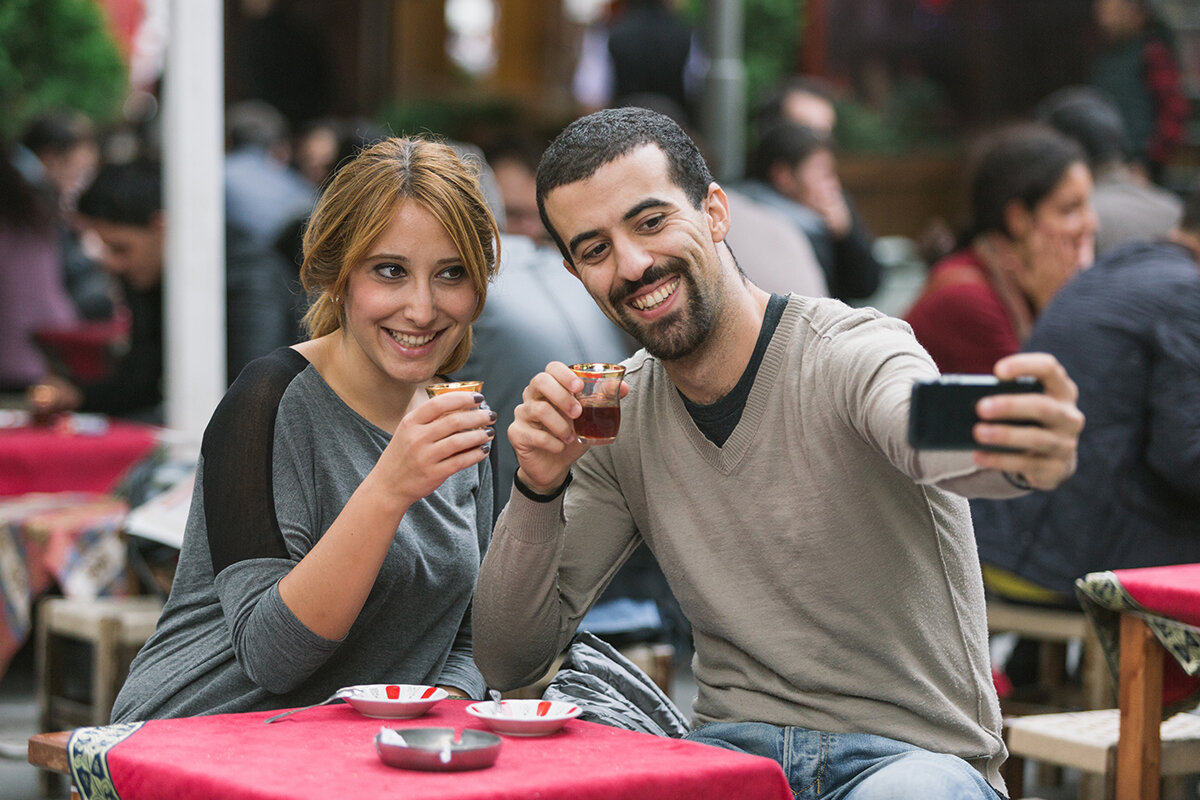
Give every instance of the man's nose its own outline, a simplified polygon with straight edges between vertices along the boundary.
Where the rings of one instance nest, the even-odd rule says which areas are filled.
[[[617,276],[627,281],[637,281],[643,274],[654,262],[653,256],[648,250],[633,239],[622,238],[613,241],[614,254],[617,266]]]

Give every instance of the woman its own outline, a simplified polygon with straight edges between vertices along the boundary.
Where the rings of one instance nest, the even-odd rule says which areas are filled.
[[[1025,124],[1000,130],[982,149],[970,184],[972,219],[959,250],[933,266],[920,295],[906,316],[921,344],[927,349],[943,373],[991,373],[996,360],[1018,351],[1035,316],[1078,269],[1092,263],[1097,222],[1090,204],[1092,182],[1085,154],[1077,143],[1041,124]]]
[[[472,660],[469,602],[491,526],[490,449],[495,418],[476,393],[454,392],[428,400],[423,387],[463,364],[470,349],[470,325],[478,316],[497,263],[496,228],[472,170],[447,146],[417,139],[388,139],[364,151],[332,180],[314,211],[304,242],[303,284],[316,299],[305,320],[312,339],[250,363],[223,399],[205,433],[192,505],[172,591],[157,630],[137,657],[112,713],[114,721],[292,707],[321,701],[342,686],[383,682],[437,684],[459,697],[482,697],[485,685]]]

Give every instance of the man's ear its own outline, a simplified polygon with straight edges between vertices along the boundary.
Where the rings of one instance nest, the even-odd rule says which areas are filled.
[[[570,259],[564,258],[563,263],[564,267],[575,277],[581,280],[580,276],[577,270]]]
[[[166,212],[161,210],[152,214],[150,218],[148,227],[153,228],[156,232],[161,233],[165,231],[166,223]]]
[[[731,226],[731,215],[728,197],[718,183],[714,182],[710,184],[705,202],[705,211],[711,236],[714,243],[723,242]]]

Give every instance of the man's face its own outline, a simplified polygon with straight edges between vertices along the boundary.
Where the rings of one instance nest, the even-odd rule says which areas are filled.
[[[524,165],[512,159],[499,159],[492,165],[493,171],[503,200],[505,215],[505,232],[529,237],[539,243],[546,243],[547,234],[540,218],[537,206],[535,175]]]
[[[164,259],[164,232],[161,214],[147,226],[130,225],[89,218],[82,219],[84,227],[94,232],[102,242],[101,264],[107,272],[126,281],[133,288],[143,290],[151,288],[161,283]]]
[[[666,155],[656,145],[645,145],[601,167],[589,178],[551,190],[544,199],[549,220],[569,249],[571,260],[563,263],[578,276],[604,313],[655,356],[668,361],[683,358],[695,352],[707,340],[722,310],[722,265],[716,247],[728,231],[728,210],[723,192],[713,183],[700,209],[694,208],[681,188],[670,179]]]

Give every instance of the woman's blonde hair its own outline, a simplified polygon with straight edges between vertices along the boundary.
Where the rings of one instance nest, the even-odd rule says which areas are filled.
[[[467,274],[480,297],[471,321],[477,320],[483,308],[489,281],[494,277],[498,263],[499,237],[497,227],[479,186],[479,166],[462,159],[449,145],[418,138],[389,138],[365,149],[338,171],[323,192],[304,233],[301,281],[306,292],[315,298],[303,321],[309,336],[315,338],[337,331],[345,322],[342,301],[352,269],[367,255],[369,248],[390,223],[400,201],[412,200],[434,216],[444,227],[455,244]],[[450,374],[466,362],[471,346],[471,328],[437,372]]]

